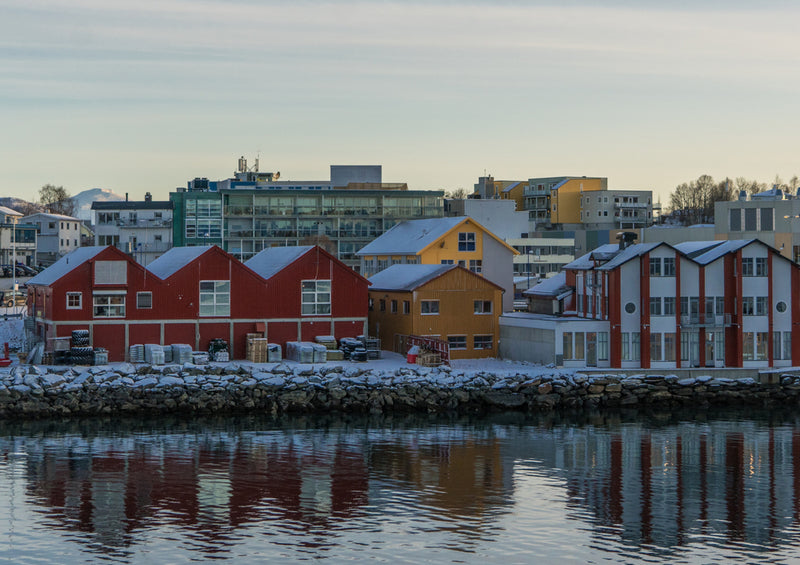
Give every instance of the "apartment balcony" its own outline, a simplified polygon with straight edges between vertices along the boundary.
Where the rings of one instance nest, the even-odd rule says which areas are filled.
[[[730,313],[720,315],[713,315],[689,314],[681,315],[681,328],[722,328],[732,326],[732,317]]]
[[[615,202],[614,205],[615,209],[646,209],[651,206],[645,203],[633,202]]]
[[[161,228],[172,228],[172,219],[153,219],[131,220],[124,220],[122,219],[115,222],[116,226],[130,229],[134,229],[138,228],[142,229]]]

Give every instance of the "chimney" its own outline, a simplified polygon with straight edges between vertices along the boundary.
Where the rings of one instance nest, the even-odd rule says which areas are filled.
[[[152,200],[152,195],[150,192],[146,192],[145,197],[145,202],[151,202]]]
[[[125,201],[128,202],[128,194],[126,191],[125,197]]]
[[[619,241],[619,250],[621,251],[634,244],[634,243],[638,236],[635,232],[621,232],[617,234],[617,238]]]

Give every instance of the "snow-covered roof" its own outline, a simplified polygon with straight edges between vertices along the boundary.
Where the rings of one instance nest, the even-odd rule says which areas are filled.
[[[9,216],[23,216],[23,214],[12,209],[4,206],[0,206],[0,214],[3,214]]]
[[[276,274],[315,247],[313,246],[289,246],[287,247],[274,247],[265,249],[244,263],[248,267],[265,279],[268,279]]]
[[[696,263],[705,265],[710,263],[729,253],[735,252],[756,240],[731,240],[727,241],[724,241],[720,244],[712,248],[707,251],[692,258]]]
[[[43,212],[32,214],[24,217],[24,219],[39,217],[39,216],[44,218],[61,220],[80,221],[79,219],[75,217],[58,214],[49,213]]]
[[[471,219],[465,216],[404,221],[394,226],[361,249],[355,254],[359,256],[372,255],[393,255],[416,254],[465,220]]]
[[[610,260],[598,267],[598,270],[611,270],[620,266],[633,258],[641,256],[651,251],[661,245],[668,245],[659,241],[654,243],[644,243],[631,245],[620,251]]]
[[[617,252],[619,248],[618,244],[604,244],[590,252],[583,255],[564,266],[564,269],[583,270],[587,270],[593,268],[594,262],[591,258],[592,254],[596,253],[601,254]]]
[[[173,247],[163,255],[147,265],[147,270],[158,277],[163,280],[169,277],[188,264],[213,247],[214,246],[207,246]]]
[[[528,296],[561,297],[561,295],[568,294],[572,291],[566,284],[566,273],[563,270],[552,277],[544,280],[537,285],[523,292],[524,295]]]
[[[677,250],[691,258],[701,255],[714,248],[722,244],[724,240],[717,240],[713,241],[690,241],[678,243],[673,246]]]
[[[82,264],[91,259],[107,248],[107,246],[90,246],[88,247],[80,247],[69,253],[61,258],[52,265],[32,278],[26,283],[29,285],[50,285]]]
[[[504,188],[502,192],[509,192],[513,189],[521,184],[521,181],[519,181],[511,184],[505,188]]]
[[[457,267],[456,265],[403,264],[395,264],[369,278],[371,285],[371,290],[404,291],[410,291],[435,278]]]

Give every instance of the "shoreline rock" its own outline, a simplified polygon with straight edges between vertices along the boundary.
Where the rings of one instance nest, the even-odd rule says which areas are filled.
[[[17,366],[0,374],[0,418],[42,418],[54,416],[90,416],[114,414],[171,414],[338,412],[380,413],[384,412],[515,411],[540,412],[564,409],[570,410],[650,408],[698,406],[782,406],[800,403],[800,376],[786,373],[771,383],[706,376],[680,379],[673,375],[590,375],[560,371],[500,374],[454,370],[449,367],[429,368],[410,366],[389,370],[362,366],[320,365],[262,365],[242,363],[203,366],[190,364],[153,366],[124,364],[96,367],[59,367]]]

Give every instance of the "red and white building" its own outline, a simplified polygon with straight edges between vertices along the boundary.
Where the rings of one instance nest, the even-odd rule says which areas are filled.
[[[196,349],[207,349],[210,339],[223,338],[231,344],[232,357],[242,359],[246,352],[246,333],[262,332],[272,342],[284,345],[286,341],[309,340],[318,335],[333,335],[338,338],[363,335],[367,323],[369,282],[318,247],[283,248],[279,251],[265,250],[246,265],[217,246],[185,247],[173,248],[145,268],[121,251],[111,246],[78,248],[29,281],[28,314],[34,321],[35,338],[45,342],[45,351],[52,349],[52,338],[70,336],[74,329],[89,329],[93,347],[108,348],[110,361],[124,361],[130,345],[187,343]]]
[[[632,244],[625,243],[604,245],[566,265],[561,274],[527,291],[533,312],[508,314],[501,317],[501,356],[556,364],[567,367],[666,368],[721,367],[758,368],[800,365],[800,333],[794,331],[800,323],[800,266],[783,257],[779,251],[758,240],[690,242],[674,245],[663,243]]]

